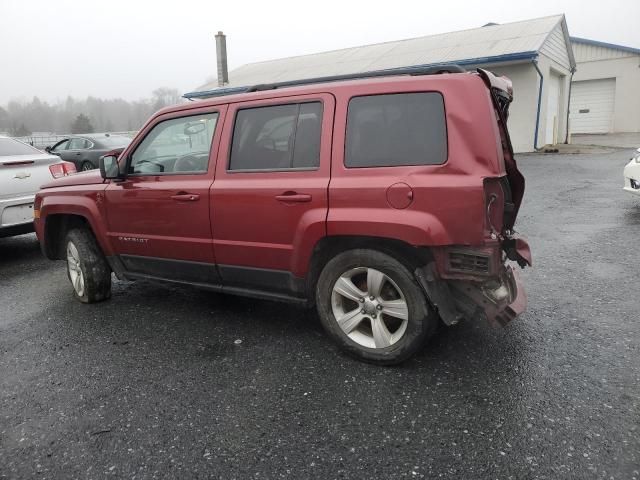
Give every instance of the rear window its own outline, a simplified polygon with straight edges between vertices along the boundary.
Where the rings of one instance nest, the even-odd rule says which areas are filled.
[[[350,100],[348,109],[347,132],[345,151],[345,166],[350,168],[423,165],[436,165],[445,163],[447,156],[447,140],[444,104],[441,94],[434,92],[394,94],[356,97]]]
[[[105,136],[103,137],[90,137],[91,140],[95,139],[99,143],[107,147],[125,147],[130,143],[132,139],[128,137],[122,136]]]
[[[0,138],[0,156],[25,155],[31,155],[41,153],[35,148],[12,139],[8,138]]]
[[[322,105],[319,101],[310,103],[293,104],[251,108],[239,110],[236,116],[229,167],[232,171],[308,169],[314,169],[319,167],[322,114]]]

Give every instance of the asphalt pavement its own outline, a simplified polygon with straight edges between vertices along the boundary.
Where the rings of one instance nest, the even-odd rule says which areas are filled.
[[[315,314],[292,306],[144,282],[116,282],[110,302],[84,306],[73,299],[63,263],[44,260],[33,235],[0,239],[0,478],[141,478],[302,479],[311,478],[592,479],[640,479],[640,291],[639,280],[640,200],[622,191],[622,170],[632,151],[585,155],[521,155],[518,160],[527,180],[526,198],[516,228],[531,241],[535,267],[523,271],[529,298],[528,311],[505,329],[496,329],[476,320],[440,330],[417,357],[398,367],[375,367],[342,355],[325,335]]]

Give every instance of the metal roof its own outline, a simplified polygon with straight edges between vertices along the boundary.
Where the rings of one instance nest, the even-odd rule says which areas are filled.
[[[522,61],[534,58],[552,31],[561,23],[568,45],[568,36],[564,14],[504,24],[488,25],[472,29],[357,47],[246,64],[229,73],[229,84],[221,88],[230,88],[267,83],[273,83],[308,78],[393,69],[403,67],[453,63],[464,65]],[[184,94],[186,98],[208,97],[218,88],[217,80],[201,86],[194,92]]]
[[[570,37],[571,42],[584,44],[624,51],[627,52],[640,55],[640,49],[638,48],[629,47],[615,44],[598,41],[577,37]]]

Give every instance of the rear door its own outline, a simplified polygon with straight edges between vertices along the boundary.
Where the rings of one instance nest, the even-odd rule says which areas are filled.
[[[215,270],[210,219],[209,190],[213,180],[217,150],[225,106],[169,114],[158,118],[154,123],[147,127],[134,147],[128,150],[121,161],[127,162],[127,178],[123,181],[111,182],[105,191],[109,239],[129,272],[191,282],[216,283],[217,277]]]
[[[80,166],[79,163],[83,158],[83,154],[89,146],[89,141],[84,138],[78,137],[72,137],[69,141],[66,149],[60,151],[60,155],[61,159],[67,161],[75,163],[78,170]]]
[[[245,286],[255,289],[290,291],[296,280],[304,276],[308,255],[317,241],[326,234],[327,194],[330,172],[330,157],[334,99],[327,93],[247,102],[229,106],[223,144],[212,189],[212,216],[214,244],[219,271],[226,286]]]

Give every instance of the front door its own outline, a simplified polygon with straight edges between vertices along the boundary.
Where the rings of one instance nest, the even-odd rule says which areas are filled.
[[[49,153],[56,155],[58,155],[60,158],[64,160],[63,155],[63,154],[68,148],[70,139],[65,139],[55,144],[49,151]]]
[[[212,216],[214,244],[219,271],[225,286],[243,286],[260,290],[278,290],[290,294],[294,284],[304,276],[308,260],[305,256],[326,232],[327,192],[330,175],[330,157],[334,99],[327,93],[247,102],[229,107],[223,142],[212,191]]]
[[[127,150],[121,160],[126,162],[127,175],[124,181],[113,181],[105,190],[109,240],[130,273],[194,282],[215,283],[217,279],[210,222],[209,191],[213,180],[219,133],[224,114],[224,108],[189,111],[188,117],[182,112],[162,116],[147,127],[137,143]]]

